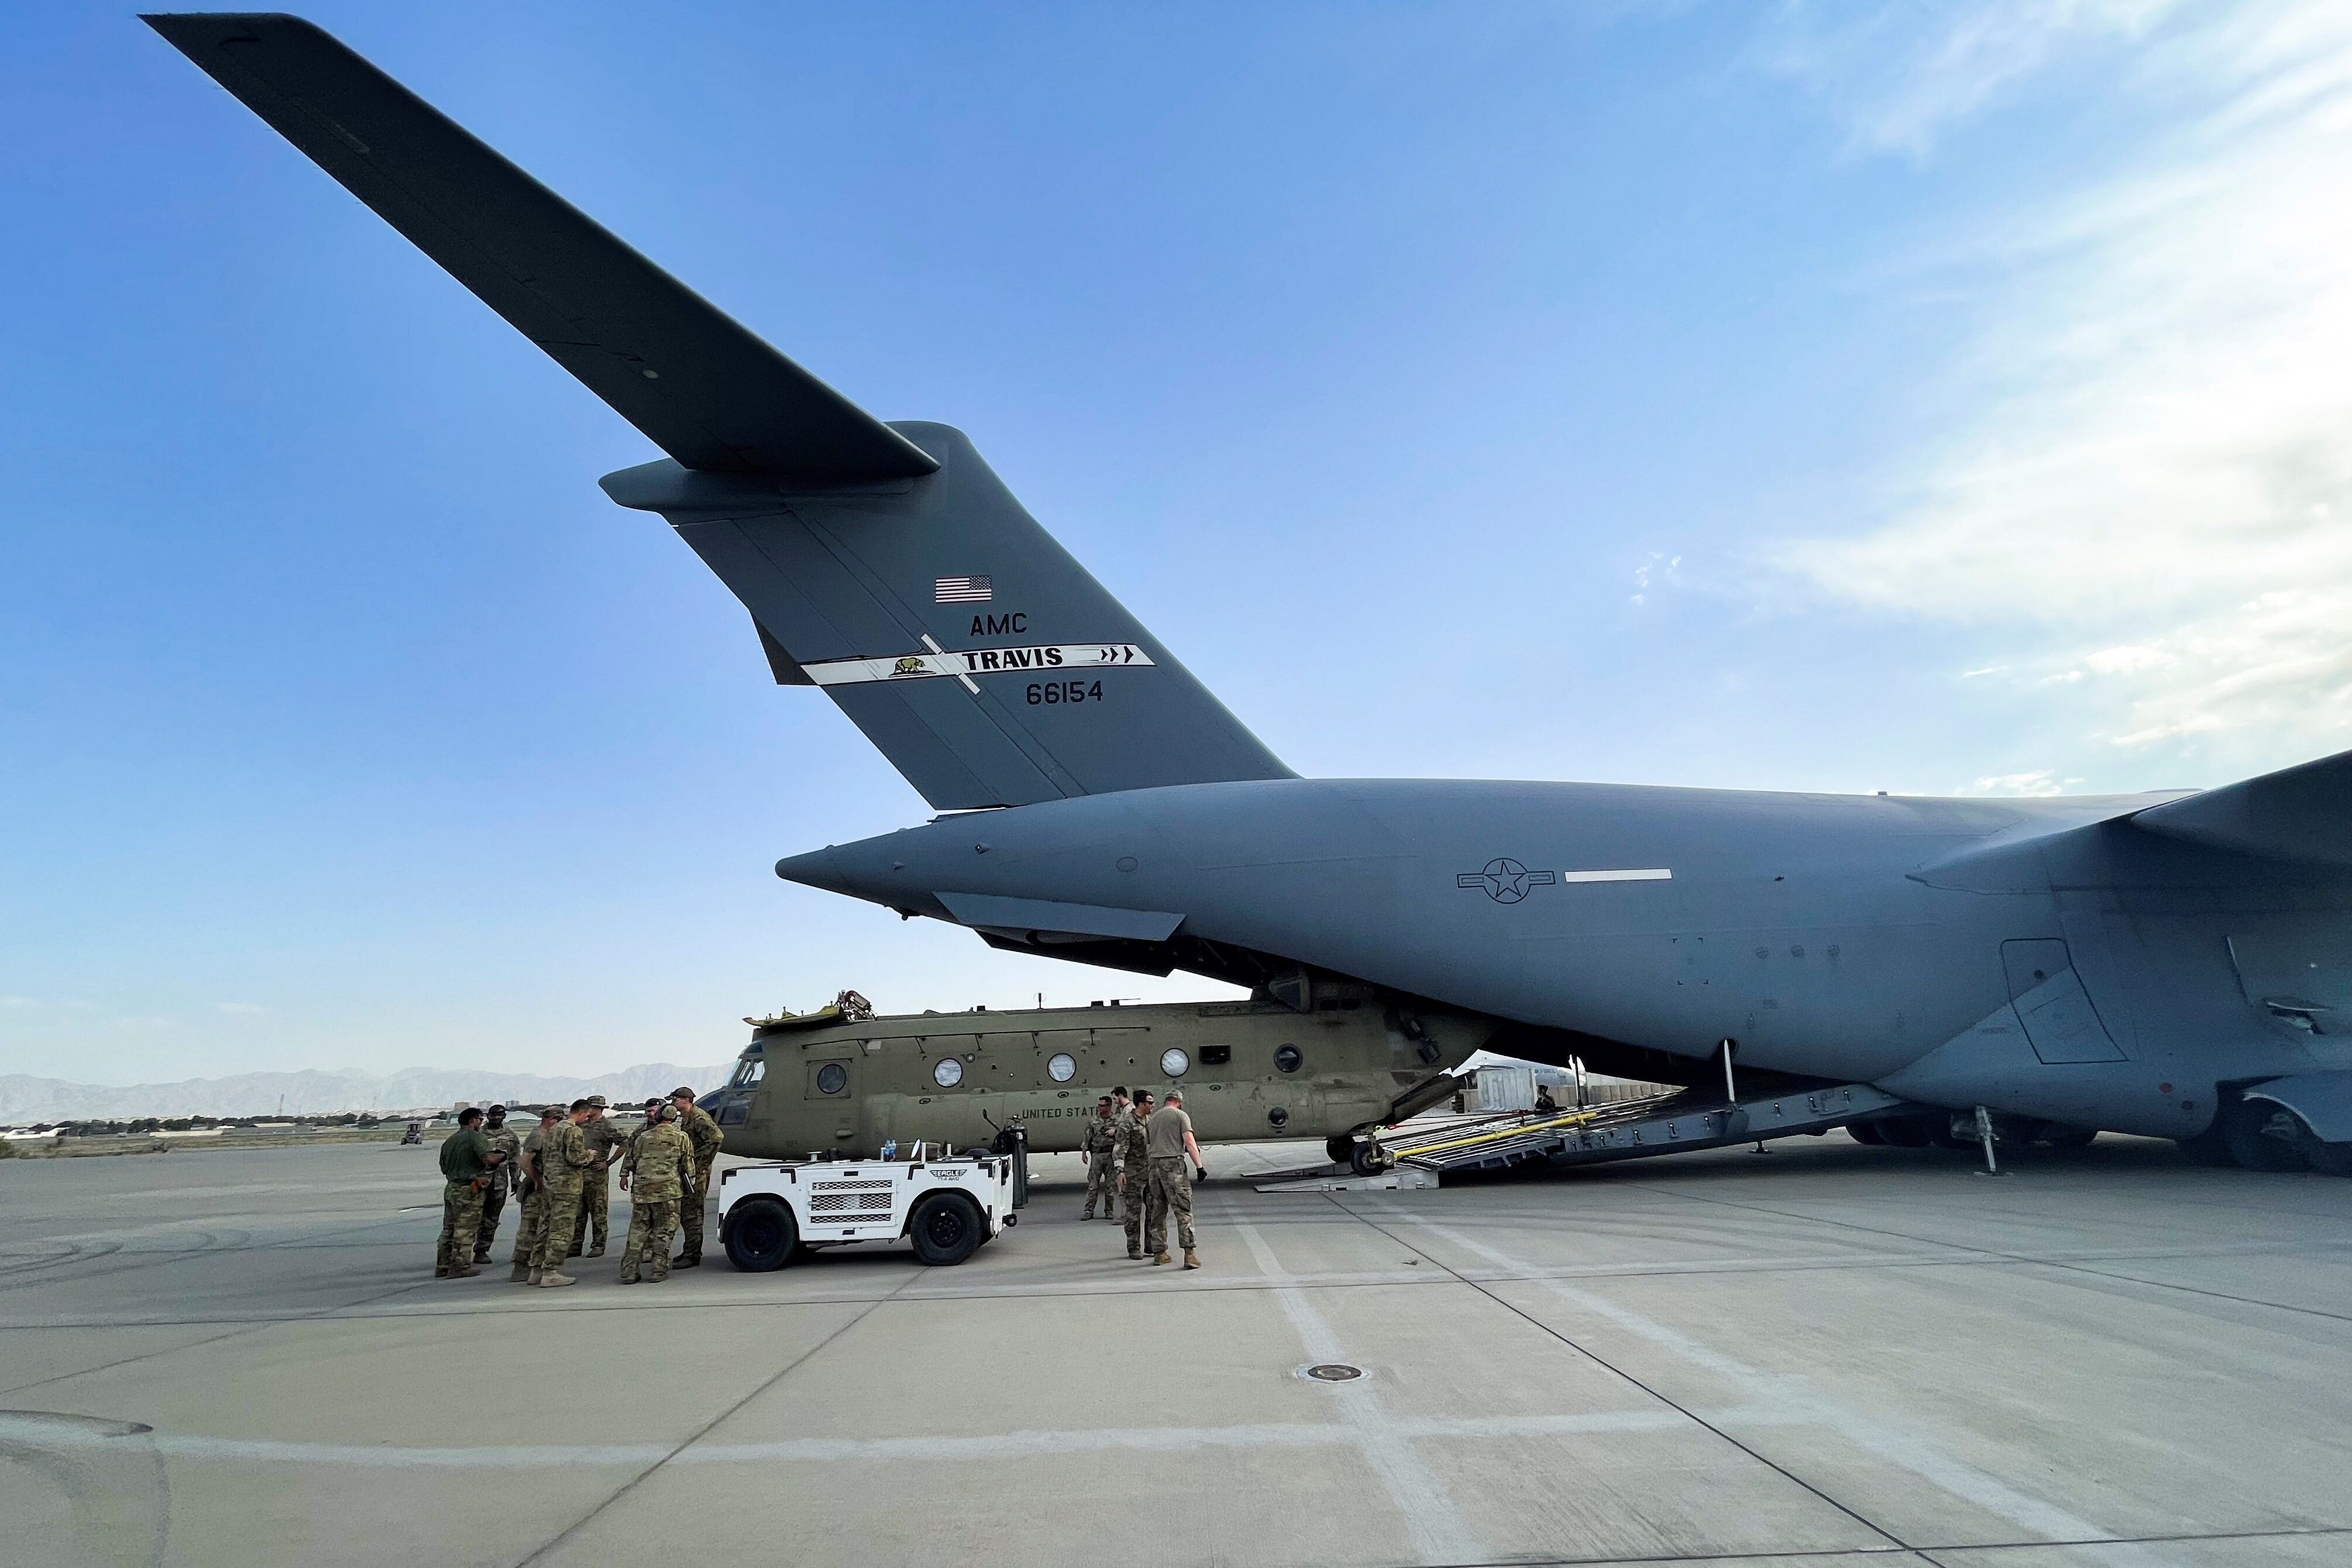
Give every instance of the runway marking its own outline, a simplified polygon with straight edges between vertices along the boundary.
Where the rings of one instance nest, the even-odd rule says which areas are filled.
[[[856,1438],[801,1438],[744,1443],[502,1446],[494,1447],[399,1447],[220,1437],[184,1433],[137,1434],[60,1426],[55,1413],[0,1411],[0,1442],[55,1450],[137,1440],[172,1457],[192,1460],[379,1469],[549,1469],[583,1467],[646,1467],[665,1458],[679,1466],[929,1460],[979,1462],[1093,1453],[1108,1447],[1138,1452],[1178,1452],[1211,1448],[1343,1447],[1363,1443],[1356,1423],[1259,1423],[1224,1426],[1023,1430],[999,1434]],[[1517,1438],[1672,1430],[1687,1424],[1671,1412],[1636,1411],[1486,1417],[1394,1418],[1388,1426],[1400,1439]],[[1724,1418],[1746,1424],[1786,1424],[1770,1411],[1723,1411]]]
[[[1475,1562],[1486,1555],[1440,1479],[1422,1459],[1411,1437],[1384,1408],[1375,1379],[1332,1385],[1329,1391],[1361,1454],[1381,1480],[1404,1521],[1414,1551],[1424,1563]],[[1311,1362],[1347,1362],[1349,1353],[1307,1293],[1293,1284],[1277,1285],[1275,1298],[1299,1337]],[[1285,1271],[1255,1225],[1244,1219],[1234,1226],[1263,1273],[1278,1279]]]
[[[1790,1424],[1823,1426],[1959,1499],[2046,1539],[2116,1542],[2120,1538],[1939,1450],[1928,1441],[1836,1405],[1813,1393],[1803,1376],[1766,1373],[1681,1331],[1602,1297],[1533,1270],[1512,1256],[1457,1230],[1388,1203],[1379,1205],[1382,1212],[1398,1222],[1415,1226],[1485,1260],[1517,1280],[1539,1286],[1570,1304],[1739,1386],[1760,1404],[1787,1412]],[[2141,1568],[2157,1561],[2137,1548],[2120,1543],[2101,1555],[2120,1568]]]

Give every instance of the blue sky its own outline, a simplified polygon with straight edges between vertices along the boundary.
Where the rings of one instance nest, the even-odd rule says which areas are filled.
[[[2114,5],[716,6],[315,5],[308,13],[877,415],[959,425],[1039,517],[1292,764],[1307,774],[1502,776],[1939,794],[2124,790],[2215,784],[2352,745],[2352,22],[2331,5],[2194,6]],[[10,241],[0,608],[0,1070],[124,1082],[268,1068],[465,1065],[544,1071],[730,1055],[743,1014],[856,986],[891,1010],[1208,992],[990,952],[967,934],[776,882],[776,856],[920,821],[926,807],[819,695],[772,687],[742,610],[656,519],[611,507],[593,481],[653,448],[129,16],[116,7],[48,4],[0,17],[0,224]]]

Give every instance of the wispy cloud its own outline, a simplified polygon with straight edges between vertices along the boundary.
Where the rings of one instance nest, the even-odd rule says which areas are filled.
[[[1834,597],[1874,610],[1982,625],[1990,639],[1968,678],[2005,677],[2022,692],[2063,687],[2100,734],[2125,746],[2232,733],[2232,751],[2285,761],[2352,742],[2352,7],[2274,2],[2168,18],[2164,5],[2005,5],[1938,12],[1936,28],[1851,18],[1806,56],[1800,28],[1779,44],[1788,69],[1847,113],[1863,145],[1914,151],[2086,38],[2126,39],[2118,79],[2181,110],[2174,134],[2151,142],[2130,169],[1984,241],[1980,254],[2008,277],[1957,381],[1977,389],[1967,414],[1903,464],[1880,521],[1855,534],[1784,542],[1776,563]]]
[[[2041,769],[2025,772],[1981,777],[1957,791],[1960,795],[2042,797],[2058,795],[2085,782],[2078,778],[2061,778],[2053,770]]]
[[[1992,0],[1977,4],[1827,5],[1799,2],[1781,8],[1767,33],[1767,65],[1822,100],[1845,125],[1855,152],[1927,153],[1947,128],[1984,110],[2009,89],[2060,60],[2143,35],[2174,8],[2178,0]]]

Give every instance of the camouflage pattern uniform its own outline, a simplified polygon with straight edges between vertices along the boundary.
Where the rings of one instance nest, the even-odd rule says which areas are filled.
[[[1118,1191],[1116,1177],[1116,1155],[1118,1148],[1117,1121],[1097,1114],[1087,1125],[1082,1147],[1087,1155],[1087,1176],[1082,1221],[1093,1219],[1098,1195],[1107,1218],[1117,1218]]]
[[[1183,1147],[1183,1135],[1191,1131],[1190,1118],[1180,1107],[1169,1105],[1155,1111],[1147,1125],[1147,1147],[1155,1142],[1160,1148],[1150,1155],[1150,1198],[1146,1224],[1145,1250],[1158,1258],[1167,1257],[1168,1218],[1171,1212],[1177,1216],[1179,1246],[1189,1255],[1196,1247],[1192,1214],[1191,1164]],[[1172,1156],[1163,1152],[1171,1145],[1178,1151]]]
[[[667,1279],[671,1266],[670,1247],[677,1229],[685,1174],[694,1164],[694,1148],[688,1137],[677,1129],[672,1110],[666,1107],[632,1139],[623,1167],[631,1199],[631,1217],[619,1277],[622,1284],[638,1282],[642,1267],[645,1278],[656,1283]]]
[[[522,1144],[521,1136],[510,1121],[493,1131],[486,1123],[482,1131],[492,1151],[504,1152],[506,1160],[491,1171],[489,1184],[483,1193],[482,1216],[476,1241],[473,1261],[478,1264],[490,1261],[491,1247],[511,1185],[520,1180],[520,1162]]]
[[[531,1180],[518,1163],[516,1181],[530,1183],[522,1192],[518,1234],[512,1259],[515,1279],[524,1279],[534,1267],[536,1250],[545,1227],[546,1209],[545,1182]],[[540,1155],[553,1128],[543,1126],[532,1129],[520,1144],[525,1156]]]
[[[609,1205],[612,1178],[610,1167],[615,1151],[625,1144],[626,1139],[599,1104],[599,1113],[581,1128],[592,1152],[601,1163],[584,1173],[582,1206],[571,1238],[570,1254],[578,1257],[586,1247],[588,1256],[600,1256],[607,1249]],[[587,1247],[593,1227],[593,1247]]]
[[[692,1187],[680,1197],[685,1242],[678,1262],[685,1267],[699,1266],[702,1253],[706,1205],[709,1193],[712,1164],[723,1143],[723,1132],[708,1112],[696,1105],[688,1105],[678,1125],[692,1145],[694,1154]]]
[[[445,1177],[444,1220],[436,1245],[436,1278],[470,1271],[482,1208],[482,1194],[486,1186],[488,1147],[478,1128],[462,1127],[446,1138],[439,1152],[439,1166]]]
[[[1129,1258],[1143,1257],[1141,1249],[1149,1194],[1149,1168],[1144,1119],[1131,1110],[1121,1113],[1115,1122],[1120,1163],[1120,1177],[1124,1201],[1123,1218]]]
[[[532,1262],[533,1277],[561,1276],[561,1264],[566,1259],[586,1173],[593,1162],[583,1130],[567,1117],[547,1131],[538,1157],[546,1200],[544,1225]]]

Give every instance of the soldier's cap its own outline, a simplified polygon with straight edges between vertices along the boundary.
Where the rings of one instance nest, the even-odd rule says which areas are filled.
[[[676,1108],[666,1103],[656,1105],[648,1114],[650,1119],[656,1123],[674,1121],[677,1118]]]
[[[487,1114],[504,1116],[507,1112],[507,1107],[502,1104],[493,1104],[488,1108]]]
[[[608,1101],[605,1097],[600,1094],[587,1096],[586,1104],[593,1108],[604,1109],[608,1107]]]
[[[542,1109],[540,1114],[542,1121],[551,1121],[559,1119],[565,1114],[563,1109],[557,1105],[551,1105]]]
[[[695,1098],[695,1092],[690,1087],[681,1086],[672,1090],[669,1098],[674,1099],[682,1097],[691,1100]]]

